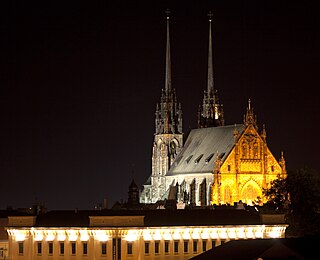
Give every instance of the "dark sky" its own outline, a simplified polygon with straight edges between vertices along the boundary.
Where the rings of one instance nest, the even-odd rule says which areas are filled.
[[[28,207],[36,201],[43,203],[50,209],[88,209],[108,198],[110,206],[117,200],[127,199],[127,190],[133,176],[140,187],[151,173],[151,151],[153,139],[155,106],[160,99],[161,90],[164,86],[165,60],[165,11],[168,6],[172,10],[171,26],[172,82],[183,110],[184,132],[196,127],[198,106],[202,99],[203,91],[206,87],[208,32],[207,12],[211,9],[214,13],[214,62],[215,86],[219,91],[224,108],[226,124],[241,123],[248,101],[251,97],[260,127],[266,125],[268,145],[277,159],[283,150],[289,170],[306,165],[319,170],[319,140],[320,32],[319,10],[309,1],[299,4],[283,1],[118,1],[113,5],[106,1],[1,1],[0,6],[0,181],[0,209],[10,205],[14,207]]]

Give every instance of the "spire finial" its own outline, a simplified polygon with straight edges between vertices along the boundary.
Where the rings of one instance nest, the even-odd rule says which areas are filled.
[[[212,11],[209,11],[208,14],[209,22],[213,22],[212,21],[213,14]]]
[[[170,13],[171,13],[169,8],[167,8],[165,12],[167,20],[168,19],[170,18]]]
[[[165,82],[165,86],[166,94],[170,94],[169,93],[171,90],[171,63],[170,50],[170,46],[169,29],[169,20],[170,10],[168,9],[166,10],[167,26],[167,32],[166,49],[166,65]]]
[[[251,101],[249,97],[248,102],[248,109],[251,110]]]

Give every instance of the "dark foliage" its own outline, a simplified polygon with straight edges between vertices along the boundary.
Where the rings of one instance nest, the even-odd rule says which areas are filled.
[[[316,234],[320,234],[320,174],[314,170],[306,167],[293,171],[289,171],[286,179],[280,178],[272,182],[270,188],[263,191],[268,200],[268,206],[273,205],[276,209],[281,209],[286,211],[289,224],[287,231],[287,236],[302,236]]]

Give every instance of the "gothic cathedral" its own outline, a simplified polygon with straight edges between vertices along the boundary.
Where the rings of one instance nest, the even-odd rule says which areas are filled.
[[[169,25],[169,15],[167,15],[166,65],[165,80],[165,87],[162,91],[160,102],[156,107],[155,118],[155,131],[152,155],[152,172],[145,184],[140,196],[140,203],[154,203],[161,200],[172,199],[184,205],[205,206],[215,204],[232,204],[239,201],[249,204],[265,202],[262,193],[263,188],[267,188],[274,179],[287,176],[283,153],[278,162],[267,147],[265,127],[259,134],[257,123],[250,100],[249,101],[243,124],[225,125],[223,108],[219,101],[218,94],[214,87],[212,52],[212,15],[209,13],[209,37],[207,89],[204,93],[203,103],[199,106],[198,117],[198,128],[191,130],[184,145],[183,143],[182,122],[182,115],[181,104],[177,102],[176,93],[171,84],[171,71]]]

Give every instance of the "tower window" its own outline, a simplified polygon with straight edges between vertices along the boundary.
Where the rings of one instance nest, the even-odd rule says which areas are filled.
[[[271,169],[271,171],[274,172],[274,166],[272,164]]]
[[[228,166],[227,165],[228,168],[229,173],[231,170],[231,165],[229,163]]]

